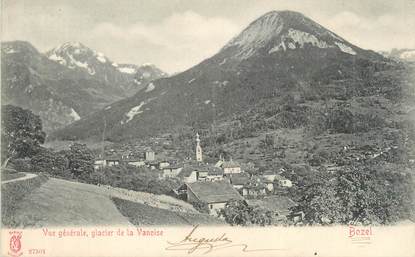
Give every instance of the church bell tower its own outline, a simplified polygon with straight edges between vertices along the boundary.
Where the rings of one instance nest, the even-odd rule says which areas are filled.
[[[196,135],[196,160],[197,162],[201,162],[203,161],[202,154],[202,149],[200,145],[200,140],[198,132]]]

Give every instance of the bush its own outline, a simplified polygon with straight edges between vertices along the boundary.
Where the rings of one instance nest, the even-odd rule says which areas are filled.
[[[317,154],[313,154],[311,158],[309,160],[308,158],[308,163],[312,166],[320,166],[326,162],[326,160],[322,157]]]
[[[208,204],[205,202],[192,202],[193,207],[198,211],[201,213],[209,214],[210,212],[210,210]]]
[[[30,160],[22,159],[14,159],[12,160],[11,161],[11,165],[16,171],[21,172],[27,172],[29,173],[33,171],[32,168],[31,163],[30,165]]]
[[[179,180],[171,178],[160,180],[157,173],[145,167],[138,168],[133,166],[125,165],[117,165],[119,166],[104,167],[97,171],[94,171],[86,176],[80,178],[80,180],[87,183],[96,184],[110,185],[110,186],[123,188],[131,190],[147,192],[157,194],[163,194],[170,195],[173,189],[177,188],[180,184]]]

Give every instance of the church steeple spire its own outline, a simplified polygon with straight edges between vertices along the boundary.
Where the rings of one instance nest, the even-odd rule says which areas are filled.
[[[198,132],[196,135],[196,161],[201,162],[203,161],[202,153],[202,149],[200,145],[200,140]]]

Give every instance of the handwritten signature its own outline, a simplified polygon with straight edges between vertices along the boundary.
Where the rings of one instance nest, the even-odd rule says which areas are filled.
[[[197,225],[181,240],[176,242],[172,242],[166,241],[170,245],[164,249],[174,251],[185,251],[189,254],[200,251],[204,254],[207,254],[213,251],[219,250],[227,248],[239,248],[243,252],[248,252],[271,251],[281,251],[287,249],[249,249],[247,244],[243,243],[235,243],[224,233],[218,236],[214,237],[196,237],[195,234],[198,229],[199,225]]]

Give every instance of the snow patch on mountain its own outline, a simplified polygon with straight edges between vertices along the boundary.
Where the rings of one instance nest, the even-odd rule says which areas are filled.
[[[189,83],[187,84],[190,84],[195,81],[195,78],[193,78],[187,82]]]
[[[139,105],[133,107],[124,115],[128,118],[127,119],[124,123],[124,121],[121,121],[121,124],[127,123],[133,119],[136,115],[143,113],[143,112],[141,109],[143,106],[147,104],[156,99],[157,99],[157,97],[153,97],[143,101],[141,101]],[[150,108],[146,108],[146,110],[150,110]]]
[[[145,91],[145,92],[149,92],[154,90],[155,89],[155,85],[152,83],[150,83],[147,87]]]
[[[222,65],[226,63],[227,59],[228,58],[224,58],[219,64],[220,65]]]
[[[66,60],[60,56],[57,56],[56,53],[53,53],[53,54],[49,56],[49,59],[56,62],[60,63],[62,65],[66,65]]]
[[[344,39],[341,38],[333,33],[329,31],[326,31],[330,34],[329,35],[342,42],[344,42]]]
[[[339,42],[335,42],[335,43],[339,48],[340,50],[344,52],[352,55],[356,55],[356,52],[350,47],[344,44]]]
[[[74,64],[79,67],[82,68],[88,69],[88,63],[79,61],[75,59],[72,55],[68,53],[67,55],[70,59],[71,60],[71,64]]]
[[[415,50],[407,50],[409,51],[404,51],[404,52],[400,54],[400,58],[404,59],[408,59],[415,58]]]
[[[136,73],[136,69],[128,67],[119,67],[118,70],[123,73],[132,74]]]
[[[5,55],[6,54],[18,53],[17,52],[15,49],[11,48],[5,48],[4,51]]]
[[[288,33],[287,37],[290,38],[296,43],[300,44],[301,48],[307,43],[311,44],[314,46],[321,48],[328,48],[328,44],[324,41],[320,40],[316,37],[313,35],[302,31],[296,30],[290,28],[288,32]]]
[[[298,45],[301,49],[302,48],[307,44],[311,44],[313,46],[320,48],[329,48],[330,46],[325,41],[321,40],[320,40],[315,36],[309,33],[303,31],[292,29],[290,27],[287,34],[282,36],[281,39],[281,43],[275,46],[268,51],[269,54],[276,52],[280,50],[286,51],[287,47],[291,49],[296,49]]]
[[[118,63],[113,62],[112,65],[112,66],[117,67],[118,67]]]
[[[98,61],[100,61],[102,63],[106,63],[106,61],[107,61],[105,57],[102,53],[98,52],[97,55],[97,57],[96,57]]]
[[[81,118],[77,112],[72,108],[71,107],[70,113],[69,115],[76,121],[80,120]]]
[[[142,74],[142,78],[143,77],[147,79],[151,77],[151,74],[149,72],[145,72]]]
[[[140,111],[140,109],[144,106],[145,102],[143,100],[139,105],[132,108],[125,114],[128,118],[126,121],[126,123],[127,123],[132,120],[135,116],[143,112],[144,111]]]
[[[95,73],[96,73],[94,68],[88,67],[87,69],[89,74],[91,75],[95,75]]]

